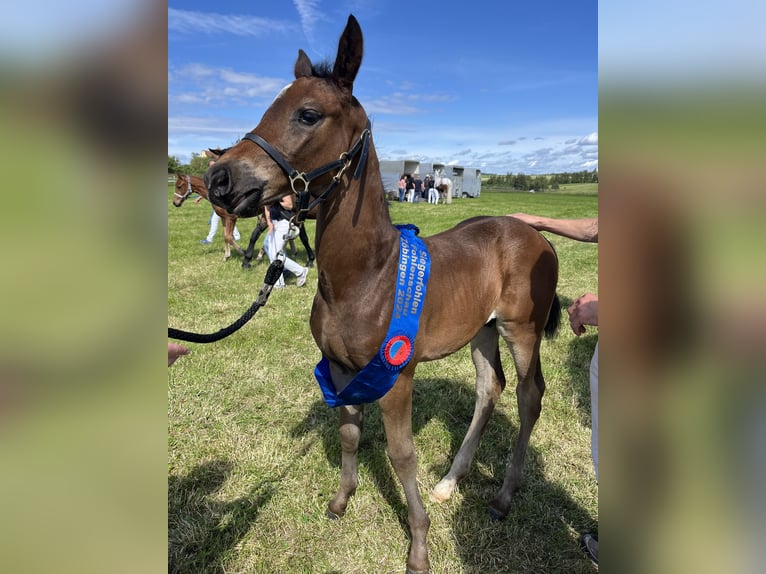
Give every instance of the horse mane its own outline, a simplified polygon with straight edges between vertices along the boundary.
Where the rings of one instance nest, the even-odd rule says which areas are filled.
[[[327,79],[329,80],[333,79],[333,64],[326,60],[315,64],[312,63],[312,76],[323,79]]]

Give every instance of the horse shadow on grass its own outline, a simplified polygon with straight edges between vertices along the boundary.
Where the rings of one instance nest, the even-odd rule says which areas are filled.
[[[278,479],[260,484],[245,495],[233,501],[219,501],[217,496],[231,473],[232,465],[228,461],[214,460],[196,466],[185,476],[168,476],[168,574],[205,573],[223,573],[221,564],[226,554],[238,544],[257,518],[261,509],[266,505],[275,493]]]
[[[557,572],[592,573],[595,569],[581,550],[577,533],[593,530],[594,520],[590,513],[571,497],[562,486],[547,480],[544,472],[545,458],[535,446],[535,431],[527,451],[524,483],[515,496],[509,516],[503,521],[492,520],[488,512],[488,503],[500,488],[518,430],[518,420],[496,410],[488,424],[469,473],[458,486],[460,495],[436,507],[427,501],[428,492],[420,490],[433,521],[436,513],[452,513],[453,535],[465,572]],[[428,465],[428,472],[436,477],[431,487],[446,473],[464,437],[472,417],[475,397],[473,387],[440,378],[416,378],[413,393],[413,433],[415,437],[431,422],[443,425],[449,432],[449,444],[444,446],[444,454]],[[365,416],[358,456],[360,470],[365,467],[375,486],[397,515],[402,529],[409,534],[406,503],[385,451],[385,434],[378,404],[365,405]],[[321,439],[328,462],[340,471],[341,454],[336,413],[320,400],[313,404],[307,416],[292,431],[296,437],[316,432]],[[513,400],[515,414],[515,379],[510,381],[501,401]]]

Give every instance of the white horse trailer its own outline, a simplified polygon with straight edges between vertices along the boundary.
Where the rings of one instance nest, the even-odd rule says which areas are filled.
[[[462,197],[479,198],[481,191],[481,170],[476,168],[464,168],[462,182]]]
[[[380,160],[379,165],[385,193],[393,192],[394,196],[398,196],[398,184],[399,180],[403,174],[410,174],[419,173],[420,162],[416,160]]]
[[[451,196],[457,198],[479,197],[481,192],[481,173],[479,169],[473,168],[467,168],[460,166],[433,163],[434,176],[438,184],[439,178],[445,178],[450,180],[452,184],[452,192]]]
[[[385,193],[393,192],[395,197],[398,192],[398,181],[402,174],[419,175],[422,180],[430,173],[438,186],[442,178],[449,180],[451,187],[451,194],[447,196],[446,201],[450,204],[453,197],[479,197],[481,192],[481,173],[479,169],[439,163],[421,162],[417,160],[380,160],[380,169]]]

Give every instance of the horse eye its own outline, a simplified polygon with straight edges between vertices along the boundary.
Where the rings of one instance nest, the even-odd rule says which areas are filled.
[[[317,123],[321,119],[322,115],[318,111],[311,109],[300,110],[298,119],[302,123],[306,125],[311,126]]]

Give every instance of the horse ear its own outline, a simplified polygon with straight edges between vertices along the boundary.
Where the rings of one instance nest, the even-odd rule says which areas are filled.
[[[299,49],[299,52],[294,69],[294,74],[296,79],[303,77],[308,77],[312,76],[312,70],[313,66],[309,58],[305,52],[301,49]]]
[[[339,41],[338,50],[333,71],[333,76],[342,89],[352,91],[354,81],[361,64],[363,52],[363,41],[362,32],[357,20],[353,15],[349,15],[347,25]]]

